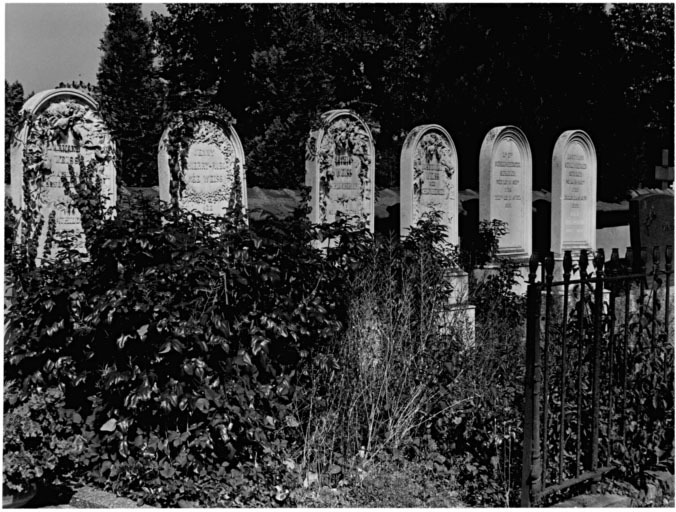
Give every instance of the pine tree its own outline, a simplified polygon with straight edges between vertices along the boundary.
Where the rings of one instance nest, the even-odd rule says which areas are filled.
[[[99,93],[98,98],[101,112],[116,142],[118,150],[117,173],[124,183],[131,186],[151,186],[157,184],[157,148],[161,134],[159,89],[153,65],[153,54],[149,23],[143,19],[140,4],[108,4],[109,22],[99,48],[103,51],[97,75]]]

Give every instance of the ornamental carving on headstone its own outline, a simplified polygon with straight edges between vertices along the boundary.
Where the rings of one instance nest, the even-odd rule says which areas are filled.
[[[160,199],[184,209],[220,216],[224,216],[237,211],[245,211],[247,202],[243,150],[239,138],[231,125],[231,120],[228,114],[217,109],[205,109],[176,116],[174,120],[162,136],[158,156]]]
[[[405,236],[410,228],[416,224],[426,214],[434,211],[440,213],[440,222],[446,227],[447,241],[453,244],[458,244],[458,227],[457,214],[458,208],[457,167],[457,154],[451,136],[439,125],[425,125],[416,128],[409,133],[402,149],[401,162],[401,235]]]
[[[12,197],[16,207],[33,210],[36,217],[36,226],[42,222],[42,229],[38,236],[38,263],[42,258],[54,256],[55,245],[51,250],[45,250],[45,243],[71,237],[76,249],[84,251],[84,237],[80,213],[74,206],[69,192],[80,175],[80,164],[96,166],[96,178],[100,179],[101,198],[106,206],[114,206],[116,197],[115,169],[114,164],[115,148],[110,135],[98,111],[96,101],[80,91],[69,89],[58,89],[41,92],[35,95],[26,102],[22,110],[22,120],[17,137],[13,140],[11,149]]]
[[[312,132],[307,144],[306,159],[306,185],[310,185],[311,219],[314,223],[333,222],[338,214],[351,218],[355,217],[373,231],[374,169],[374,147],[370,131],[364,122],[353,112],[345,110],[329,111],[322,116],[320,129]]]

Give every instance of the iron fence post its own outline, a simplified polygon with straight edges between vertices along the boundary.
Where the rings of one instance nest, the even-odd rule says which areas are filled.
[[[593,359],[592,405],[592,447],[591,468],[592,472],[598,470],[599,446],[600,406],[600,365],[601,321],[603,306],[603,292],[604,288],[603,277],[603,269],[605,256],[603,249],[599,249],[594,259],[596,270],[596,276],[594,294],[595,295],[594,316]]]
[[[668,337],[669,332],[670,306],[670,284],[672,265],[671,267],[673,254],[672,253],[673,249],[671,245],[667,245],[665,249],[665,262],[666,284],[665,291],[666,289],[665,302],[665,332]]]
[[[567,334],[568,304],[569,284],[572,267],[572,254],[570,250],[564,251],[563,266],[564,292],[563,306],[562,351],[561,381],[560,382],[561,392],[560,415],[559,463],[558,474],[558,482],[560,485],[563,480],[564,458],[565,430],[565,412],[566,390],[567,347],[566,342]]]
[[[524,411],[524,433],[521,500],[521,507],[531,507],[533,496],[541,490],[541,481],[542,469],[540,455],[540,403],[541,371],[540,348],[540,316],[541,300],[540,293],[541,285],[535,282],[538,263],[537,253],[532,253],[529,262],[529,282],[527,290],[527,321],[526,344],[525,398]]]

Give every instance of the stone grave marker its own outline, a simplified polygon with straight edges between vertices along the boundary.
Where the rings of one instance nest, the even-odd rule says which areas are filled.
[[[27,208],[26,197],[34,198],[36,216],[44,221],[38,240],[37,265],[42,259],[55,257],[57,246],[53,244],[48,255],[45,246],[48,234],[53,230],[54,241],[72,238],[75,248],[85,253],[84,234],[80,214],[75,208],[63,185],[63,178],[70,182],[69,166],[73,166],[74,176],[79,177],[80,172],[79,157],[83,159],[85,165],[95,162],[101,181],[101,191],[105,208],[116,205],[116,186],[115,147],[109,132],[98,111],[98,104],[87,94],[77,89],[64,88],[42,91],[29,98],[22,108],[21,115],[23,119],[11,143],[11,196],[15,207],[22,209]]]
[[[372,233],[374,229],[375,163],[375,149],[372,134],[366,123],[355,112],[348,110],[332,110],[323,114],[320,119],[320,127],[311,131],[306,146],[306,174],[305,185],[310,187],[310,209],[309,218],[314,223],[332,223],[339,213],[365,225]]]
[[[451,244],[458,245],[458,161],[456,148],[448,132],[441,126],[434,124],[417,126],[408,135],[402,148],[400,163],[400,199],[401,203],[400,214],[401,218],[400,233],[402,237],[406,236],[411,227],[415,226],[425,213],[436,211],[440,213],[442,225],[446,226],[447,241]]]
[[[662,152],[662,166],[655,166],[655,179],[660,182],[662,190],[666,190],[674,180],[674,167],[669,165],[669,150],[665,149]]]
[[[211,109],[190,112],[181,117],[177,117],[165,130],[160,141],[158,155],[159,184],[160,200],[166,203],[171,204],[172,161],[176,162],[176,174],[183,174],[182,183],[177,183],[178,204],[183,209],[222,217],[236,210],[238,203],[246,221],[247,195],[244,153],[239,137],[225,114]],[[186,120],[192,120],[194,128],[191,132],[184,129]],[[172,141],[184,137],[186,142],[182,145],[174,141],[175,149],[170,148]],[[177,156],[170,158],[172,151]]]
[[[659,246],[662,265],[664,267],[664,250],[667,245],[674,245],[674,196],[666,193],[654,193],[637,196],[630,201],[630,238],[634,256],[639,255],[641,247],[646,247],[648,251],[648,256],[646,264],[646,270],[652,273],[652,252],[654,246]]]
[[[596,206],[597,184],[597,165],[595,148],[589,136],[583,130],[570,130],[561,134],[555,145],[552,158],[551,230],[551,248],[556,259],[562,259],[565,250],[571,250],[575,258],[582,249],[587,249],[592,255],[596,250]]]
[[[481,220],[501,220],[507,224],[508,233],[499,240],[499,256],[527,260],[532,250],[532,158],[529,144],[523,132],[516,126],[501,126],[491,129],[485,137],[481,147],[480,158],[479,216]]]
[[[443,127],[435,124],[417,126],[408,135],[402,148],[400,163],[400,235],[404,238],[425,214],[434,211],[440,214],[440,223],[446,227],[446,242],[455,246],[459,244],[459,229],[458,214],[459,204],[457,151],[450,135]],[[475,306],[467,303],[468,283],[468,274],[459,268],[448,272],[445,277],[454,289],[446,307],[440,311],[438,323],[440,332],[445,335],[458,334],[468,347],[474,346],[475,338]]]

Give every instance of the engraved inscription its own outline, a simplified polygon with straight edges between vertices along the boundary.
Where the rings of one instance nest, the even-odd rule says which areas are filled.
[[[590,206],[588,196],[586,192],[588,177],[587,173],[588,165],[584,149],[579,143],[575,142],[566,147],[564,151],[562,194],[562,221],[563,225],[562,236],[562,245],[569,246],[576,242],[582,245],[589,244],[586,240],[587,234],[588,216],[595,213]]]
[[[500,244],[502,248],[518,248],[523,246],[523,235],[524,231],[521,226],[523,217],[524,206],[523,193],[523,159],[521,150],[513,138],[506,138],[499,142],[493,153],[491,197],[492,204],[491,211],[496,219],[501,220],[507,224],[508,233],[502,239]]]

